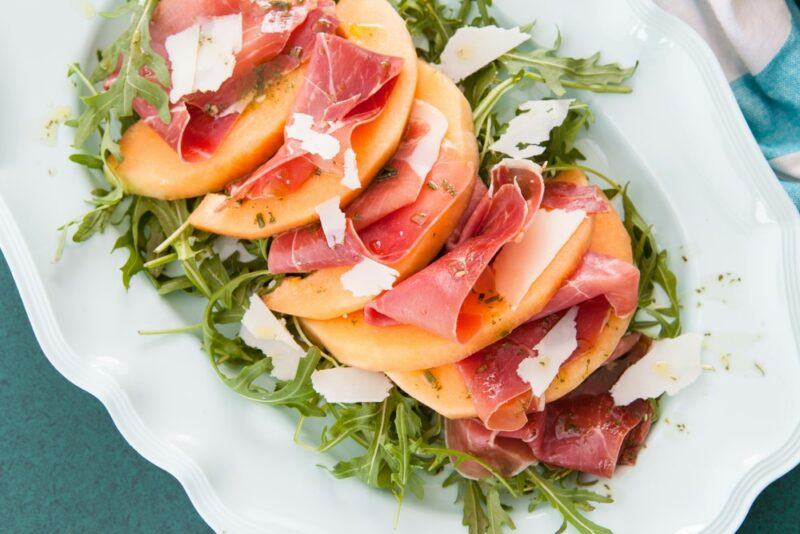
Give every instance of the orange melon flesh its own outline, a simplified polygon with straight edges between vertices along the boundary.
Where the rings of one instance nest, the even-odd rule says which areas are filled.
[[[338,360],[347,365],[375,371],[394,372],[411,371],[430,368],[457,362],[501,338],[545,307],[568,276],[573,273],[588,248],[593,226],[592,218],[587,218],[576,230],[548,267],[531,287],[516,309],[512,309],[506,301],[489,298],[477,299],[473,293],[467,301],[470,314],[480,315],[480,325],[474,335],[466,342],[461,344],[433,334],[414,326],[404,325],[381,327],[366,324],[362,311],[345,317],[325,321],[300,319],[304,330],[318,343],[326,347]]]
[[[152,129],[142,121],[135,124],[124,134],[120,142],[123,159],[121,165],[112,160],[112,166],[120,177],[127,192],[134,194],[168,200],[197,197],[223,188],[234,179],[251,172],[275,153],[283,143],[283,130],[303,78],[307,66],[303,66],[274,81],[266,88],[262,99],[252,103],[237,121],[214,155],[206,161],[194,163],[183,162],[175,151]]]
[[[460,372],[454,363],[431,369],[388,374],[391,379],[408,394],[448,418],[455,419],[478,417],[473,403]],[[557,376],[546,392],[546,402],[555,401],[573,390],[608,359],[627,330],[632,317],[620,318],[612,313],[593,347],[561,367]],[[593,216],[594,228],[590,246],[592,251],[626,260],[633,261],[630,239],[619,216],[614,211]],[[586,180],[581,173],[559,174],[559,179],[580,183]]]
[[[459,89],[445,76],[432,67],[420,61],[416,97],[438,108],[448,118],[448,129],[444,138],[456,152],[456,156],[473,175],[468,187],[461,187],[454,202],[425,232],[405,257],[390,266],[399,272],[402,279],[425,267],[437,254],[453,231],[468,203],[471,195],[478,163],[478,151],[473,128],[471,108]],[[296,277],[286,278],[276,290],[264,297],[265,304],[273,310],[286,314],[313,319],[332,319],[364,308],[372,297],[356,297],[341,286],[340,276],[352,267],[346,266],[319,270],[304,278]]]
[[[417,83],[417,61],[415,49],[403,20],[386,0],[341,0],[337,5],[337,15],[340,21],[340,34],[365,48],[379,53],[404,58],[404,64],[385,107],[376,119],[357,128],[352,136],[352,147],[356,154],[362,188],[368,185],[394,153],[401,140],[410,112]],[[282,197],[248,200],[239,205],[229,204],[225,195],[209,194],[191,215],[190,222],[195,228],[212,233],[253,240],[267,237],[319,220],[314,207],[336,196],[341,197],[341,205],[345,206],[360,193],[341,185],[341,173],[323,173],[310,178],[298,189]]]

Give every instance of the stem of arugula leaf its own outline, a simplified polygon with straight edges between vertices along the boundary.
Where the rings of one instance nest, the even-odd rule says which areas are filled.
[[[178,260],[179,258],[177,253],[172,253],[167,255],[151,260],[143,264],[143,267],[147,269],[151,269],[167,264],[171,263]]]
[[[424,447],[419,449],[419,454],[431,454],[439,456],[448,456],[456,458],[456,461],[452,463],[457,466],[466,461],[473,461],[488,471],[509,493],[514,499],[519,496],[516,491],[512,488],[506,479],[487,463],[480,459],[470,454],[460,451],[452,449],[440,447]]]
[[[168,238],[154,249],[154,252],[161,253],[165,251],[175,240],[179,238],[182,233],[191,225],[188,219],[187,219]]]
[[[200,323],[172,329],[156,330],[139,330],[137,334],[144,336],[168,335],[175,334],[186,333],[201,330],[204,326]]]

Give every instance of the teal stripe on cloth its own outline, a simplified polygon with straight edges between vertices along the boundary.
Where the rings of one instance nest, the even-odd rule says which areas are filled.
[[[747,121],[767,160],[788,154],[800,152],[800,13],[793,0],[787,2],[792,15],[792,28],[786,42],[770,63],[758,75],[746,74],[730,83],[731,87]],[[796,206],[800,209],[800,183],[786,180],[781,181]]]

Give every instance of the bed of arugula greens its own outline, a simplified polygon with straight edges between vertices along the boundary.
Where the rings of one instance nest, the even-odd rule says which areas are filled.
[[[225,325],[239,324],[252,292],[269,293],[283,278],[265,271],[269,240],[242,243],[257,259],[242,262],[237,253],[223,261],[212,248],[217,236],[195,230],[185,222],[199,200],[164,201],[127,194],[107,160],[121,157],[118,142],[120,134],[137,119],[131,101],[140,96],[158,108],[162,117],[168,120],[168,96],[162,87],[139,74],[145,66],[166,86],[170,79],[164,59],[151,50],[148,23],[158,0],[128,0],[103,17],[130,19],[130,25],[113,44],[97,53],[97,62],[90,74],[75,63],[68,71],[81,95],[83,113],[67,123],[75,129],[75,146],[81,150],[69,159],[86,167],[99,187],[92,192],[89,212],[63,226],[59,256],[68,237],[79,243],[112,226],[121,234],[114,249],[126,249],[130,255],[120,271],[126,289],[134,275],[147,276],[161,296],[183,291],[197,296],[206,308],[201,324],[142,334],[197,333],[213,368],[228,388],[255,402],[293,409],[299,418],[295,441],[308,418],[323,418],[326,423],[315,449],[323,453],[348,440],[359,445],[364,453],[338,463],[329,471],[337,478],[355,477],[374,488],[390,491],[401,505],[408,494],[423,499],[423,476],[449,472],[443,486],[456,486],[463,509],[463,522],[471,534],[498,533],[515,525],[508,512],[526,499],[529,511],[546,502],[559,512],[565,522],[584,534],[611,532],[585,517],[597,503],[611,503],[611,497],[591,490],[579,473],[538,465],[512,478],[504,478],[478,459],[444,447],[442,417],[395,388],[385,402],[342,405],[327,404],[310,385],[312,371],[339,365],[332,357],[310,343],[294,320],[288,325],[307,350],[295,379],[266,388],[255,382],[271,372],[270,358],[223,333]],[[680,311],[675,278],[645,219],[637,211],[624,186],[580,164],[583,156],[574,145],[575,137],[593,121],[590,107],[576,98],[580,91],[627,93],[632,90],[624,84],[636,69],[599,63],[599,53],[583,59],[559,56],[560,36],[552,47],[535,47],[507,54],[463,81],[463,89],[473,108],[481,158],[481,178],[488,179],[488,170],[500,157],[489,149],[509,118],[500,110],[506,94],[534,87],[559,98],[569,90],[575,99],[565,122],[552,133],[545,152],[535,160],[546,165],[548,175],[575,167],[594,174],[607,184],[607,196],[620,199],[626,227],[632,239],[635,260],[641,272],[639,311],[630,328],[658,337],[675,337],[681,332]],[[491,0],[461,0],[454,4],[439,0],[394,0],[419,46],[419,56],[435,64],[448,39],[463,25],[481,26],[495,23],[490,12]],[[484,465],[494,476],[482,481],[467,480],[451,469],[453,464],[472,459]],[[115,71],[121,57],[121,72],[104,92],[101,84]],[[656,285],[668,296],[668,303],[656,302]],[[171,264],[180,265],[178,276]]]

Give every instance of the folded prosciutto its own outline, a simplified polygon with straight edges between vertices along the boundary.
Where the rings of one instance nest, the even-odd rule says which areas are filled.
[[[142,98],[133,100],[133,107],[143,121],[156,131],[186,162],[202,161],[212,156],[247,105],[270,79],[295,68],[309,57],[316,34],[333,32],[336,28],[335,5],[332,0],[292,0],[285,2],[255,2],[251,0],[162,0],[155,9],[150,24],[151,47],[165,59],[170,73],[170,121],[162,120],[154,106]],[[147,77],[156,81],[154,73],[146,72]]]
[[[540,405],[540,400],[534,395],[530,384],[524,381],[517,371],[525,358],[534,358],[538,356],[536,346],[565,314],[561,311],[523,325],[514,330],[510,335],[457,363],[479,417],[488,429],[498,431],[516,431],[526,424],[529,412]],[[610,305],[601,297],[578,305],[576,317],[577,347],[567,361],[577,357],[595,343],[610,314]]]
[[[555,181],[544,186],[538,166],[527,162],[507,159],[493,169],[491,189],[478,189],[470,201],[471,215],[463,219],[450,243],[450,250],[446,255],[375,300],[365,308],[365,318],[370,324],[382,326],[409,324],[457,342],[464,342],[480,327],[479,316],[470,312],[465,303],[479,280],[491,282],[492,275],[487,268],[501,249],[520,241],[536,219],[538,209],[551,188],[557,188],[557,194],[550,194],[551,199],[558,199],[560,214],[571,210],[584,212],[573,223],[585,215],[584,208],[601,209],[600,205],[584,198],[594,199],[599,193],[594,188],[577,186],[567,190]],[[495,280],[495,287],[499,287],[500,277],[514,276],[513,269],[503,269]],[[577,195],[574,203],[562,201],[570,191]],[[529,285],[521,289],[523,296]],[[604,201],[602,209],[607,209]]]
[[[230,194],[233,199],[262,198],[281,195],[296,190],[310,178],[317,169],[344,173],[345,159],[350,149],[351,136],[356,127],[375,119],[384,107],[403,64],[403,59],[371,52],[343,38],[326,34],[318,34],[314,45],[306,77],[292,109],[292,115],[286,128],[284,145],[273,158],[248,177],[231,187]]]
[[[346,209],[347,224],[344,243],[330,247],[320,225],[316,224],[293,230],[277,236],[272,243],[269,256],[269,269],[275,273],[290,273],[305,272],[342,265],[354,265],[365,257],[388,264],[398,261],[414,247],[421,237],[455,201],[453,192],[469,186],[476,171],[470,165],[459,160],[454,150],[443,143],[448,121],[437,108],[419,100],[414,103],[404,141],[381,175],[358,197]]]
[[[638,400],[626,406],[616,406],[607,391],[627,366],[636,361],[645,352],[635,347],[630,356],[598,369],[587,381],[591,388],[577,390],[566,397],[548,405],[544,411],[532,413],[521,428],[513,432],[490,430],[481,421],[473,419],[448,421],[445,429],[448,447],[476,456],[506,476],[513,476],[538,461],[557,467],[565,468],[604,477],[612,477],[617,465],[633,465],[652,425],[653,413],[650,402]],[[472,478],[483,478],[490,474],[476,462],[465,462],[456,467],[463,475]],[[527,452],[520,447],[523,443],[529,448]]]

